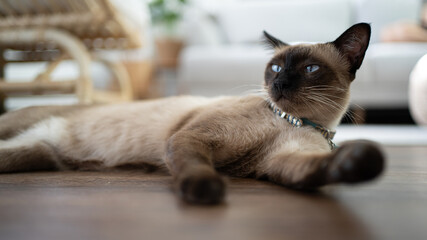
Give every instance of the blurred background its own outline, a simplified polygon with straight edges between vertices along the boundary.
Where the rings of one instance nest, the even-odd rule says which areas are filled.
[[[110,0],[50,1],[46,0],[2,0],[0,4],[0,93],[2,112],[33,105],[114,102],[153,98],[183,94],[211,96],[226,95],[244,95],[262,87],[264,67],[272,55],[260,42],[263,29],[287,43],[308,42],[312,43],[332,41],[353,24],[360,22],[370,22],[373,31],[370,44],[363,64],[352,87],[351,119],[347,118],[344,122],[392,124],[427,124],[427,57],[421,58],[427,54],[427,10],[425,1],[419,0],[131,0],[124,1]]]

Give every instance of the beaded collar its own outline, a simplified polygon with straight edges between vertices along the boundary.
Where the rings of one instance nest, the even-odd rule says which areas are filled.
[[[332,139],[334,138],[336,131],[332,131],[305,118],[298,118],[290,114],[285,112],[280,109],[273,103],[271,103],[270,106],[273,110],[273,112],[281,118],[285,119],[288,123],[297,128],[301,127],[302,126],[308,125],[312,127],[316,130],[320,132],[322,135],[328,142],[332,150],[333,149],[337,146],[333,143]]]

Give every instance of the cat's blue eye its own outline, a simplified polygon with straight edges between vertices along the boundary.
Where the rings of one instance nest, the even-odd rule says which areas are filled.
[[[280,66],[276,65],[272,65],[272,70],[277,73],[281,71],[282,68]]]
[[[309,65],[308,67],[307,65],[305,70],[307,73],[311,73],[317,71],[320,67],[317,65]]]

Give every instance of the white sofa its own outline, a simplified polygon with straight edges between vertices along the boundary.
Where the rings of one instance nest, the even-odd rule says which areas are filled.
[[[408,107],[408,85],[409,75],[417,60],[427,52],[427,43],[380,43],[379,37],[382,27],[398,20],[418,21],[422,0],[300,0],[296,1],[288,0],[254,0],[250,1],[234,0],[229,1],[201,1],[194,6],[195,11],[189,11],[191,23],[189,29],[189,45],[182,51],[178,73],[178,85],[181,93],[211,96],[241,94],[259,87],[263,81],[264,68],[272,54],[259,42],[263,29],[286,42],[319,42],[332,41],[351,25],[358,22],[367,22],[371,24],[372,30],[371,42],[363,64],[357,75],[352,87],[352,102],[366,108],[385,108]]]

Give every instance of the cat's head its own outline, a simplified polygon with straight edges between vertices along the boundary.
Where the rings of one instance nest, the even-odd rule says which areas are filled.
[[[334,127],[340,120],[348,107],[349,99],[349,84],[354,80],[356,71],[361,65],[369,43],[371,30],[370,25],[365,23],[358,23],[347,30],[333,42],[313,44],[288,45],[264,31],[265,43],[274,49],[274,55],[267,65],[265,72],[265,87],[271,101],[284,111],[301,118],[306,118],[328,127]]]

